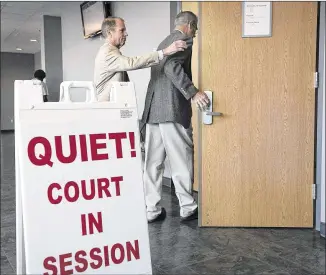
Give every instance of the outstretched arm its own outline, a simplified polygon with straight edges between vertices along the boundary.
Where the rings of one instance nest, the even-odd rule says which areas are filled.
[[[114,53],[108,56],[106,61],[109,65],[108,68],[112,71],[129,71],[150,67],[158,64],[160,60],[159,58],[159,54],[158,52],[154,52],[141,56],[131,57],[127,57],[123,55],[118,51],[120,50],[115,50]]]
[[[109,65],[110,71],[128,71],[140,69],[150,67],[158,64],[162,60],[164,56],[168,56],[173,54],[177,52],[184,51],[187,47],[187,42],[180,40],[174,42],[163,50],[154,52],[141,56],[131,57],[127,57],[121,54],[118,49],[112,51],[112,54],[108,56],[106,61]]]

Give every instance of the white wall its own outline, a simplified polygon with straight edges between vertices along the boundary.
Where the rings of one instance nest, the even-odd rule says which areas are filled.
[[[121,17],[125,19],[128,35],[126,45],[121,49],[122,53],[129,56],[141,55],[154,50],[158,45],[170,32],[170,2],[112,2],[113,15]],[[63,10],[62,15],[62,40],[63,62],[63,80],[78,80],[93,81],[94,60],[99,47],[105,42],[98,38],[91,40],[83,38],[80,10],[80,2],[72,2],[68,3],[62,3]],[[141,70],[129,72],[130,79],[135,83],[139,112],[139,116],[143,112],[145,96],[150,75],[150,69],[145,69]]]
[[[14,130],[14,81],[18,79],[32,79],[34,72],[34,55],[32,54],[13,53],[1,52],[1,104],[1,130]]]
[[[93,81],[94,60],[98,49],[102,43],[99,39],[93,40],[87,39],[86,41],[83,37],[82,25],[80,11],[80,2],[63,2],[62,7],[61,23],[62,25],[62,47],[63,69],[63,81],[71,80],[82,81]]]
[[[42,69],[41,60],[41,51],[34,54],[34,67],[35,71],[39,69]]]

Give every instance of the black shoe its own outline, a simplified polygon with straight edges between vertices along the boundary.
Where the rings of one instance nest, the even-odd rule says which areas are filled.
[[[163,221],[166,217],[166,212],[165,208],[162,207],[161,212],[157,217],[152,220],[148,221],[148,223],[151,223],[159,221]]]
[[[186,217],[181,217],[181,222],[185,222],[198,219],[198,208],[196,208],[196,210],[190,215]]]

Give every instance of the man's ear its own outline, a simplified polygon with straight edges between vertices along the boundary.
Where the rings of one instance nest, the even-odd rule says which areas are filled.
[[[107,30],[106,32],[106,36],[104,37],[109,37],[111,34],[110,30]]]

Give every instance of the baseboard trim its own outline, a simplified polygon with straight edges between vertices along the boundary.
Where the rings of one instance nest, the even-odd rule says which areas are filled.
[[[320,235],[325,238],[325,224],[326,223],[322,222],[320,224]]]

